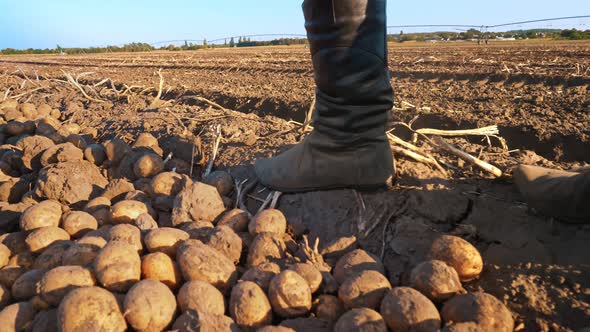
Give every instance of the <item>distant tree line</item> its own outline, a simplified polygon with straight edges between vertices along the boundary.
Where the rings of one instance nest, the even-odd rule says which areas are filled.
[[[401,30],[399,34],[392,34],[388,35],[388,41],[406,42],[409,41],[455,41],[466,40],[511,38],[518,39],[539,39],[543,38],[556,39],[571,40],[590,39],[590,30],[583,31],[575,29],[568,29],[564,30],[554,29],[539,29],[517,30],[502,32],[492,32],[482,31],[475,29],[471,29],[461,32],[442,32],[420,33],[405,33]]]
[[[132,43],[122,46],[91,47],[87,48],[64,48],[58,45],[53,49],[32,49],[32,48],[20,50],[9,48],[3,49],[0,53],[5,55],[16,54],[63,54],[61,53],[70,54],[98,53],[119,52],[143,52],[156,50],[155,48],[149,44],[145,43]]]

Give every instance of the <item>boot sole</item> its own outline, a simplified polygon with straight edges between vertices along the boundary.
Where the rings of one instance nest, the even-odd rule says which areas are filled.
[[[336,185],[320,187],[292,188],[285,188],[263,185],[273,190],[288,194],[291,193],[295,194],[300,193],[312,192],[317,191],[326,191],[346,189],[350,189],[365,192],[382,192],[387,191],[393,188],[393,183],[387,183],[383,184],[359,185]]]

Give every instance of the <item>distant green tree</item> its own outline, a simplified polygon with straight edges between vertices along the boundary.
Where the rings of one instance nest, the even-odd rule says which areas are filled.
[[[208,43],[206,37],[203,41],[203,46],[204,48],[208,48]]]
[[[229,47],[233,48],[234,46],[235,48],[235,44],[234,37],[231,37],[229,44]]]

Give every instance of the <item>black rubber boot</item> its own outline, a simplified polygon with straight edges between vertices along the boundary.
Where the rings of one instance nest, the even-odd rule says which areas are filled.
[[[354,188],[368,190],[386,187],[393,177],[393,158],[385,130],[388,113],[393,105],[393,96],[387,63],[386,26],[386,0],[304,0],[303,9],[314,69],[316,86],[316,105],[313,121],[314,130],[304,141],[277,157],[256,161],[255,169],[261,183],[270,188],[284,192],[296,192],[342,188]]]
[[[515,169],[513,174],[515,182],[520,191],[529,205],[544,215],[554,217],[562,221],[570,223],[590,223],[590,173],[578,173],[555,170],[541,167],[521,165]]]

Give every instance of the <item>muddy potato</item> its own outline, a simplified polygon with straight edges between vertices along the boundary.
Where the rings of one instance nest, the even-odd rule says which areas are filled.
[[[279,265],[275,263],[268,262],[260,264],[249,269],[241,276],[240,280],[245,281],[249,281],[253,282],[257,284],[266,292],[267,292],[271,280],[282,271]]]
[[[33,265],[34,259],[33,255],[29,251],[25,251],[12,256],[9,261],[7,265],[0,269],[0,284],[1,284],[8,288],[11,288],[14,282],[24,273],[31,269]]]
[[[147,204],[151,201],[150,200],[149,196],[144,192],[139,190],[134,190],[127,192],[124,197],[124,200],[132,200],[142,202]]]
[[[140,229],[140,231],[145,232],[158,228],[158,224],[157,223],[152,216],[148,213],[144,213],[140,215],[136,218],[136,219],[132,224]]]
[[[80,126],[77,124],[73,123],[69,122],[71,123],[63,124],[58,130],[62,136],[66,137],[70,135],[71,134],[79,134],[80,132]]]
[[[412,269],[410,277],[410,285],[415,289],[419,291],[433,301],[440,302],[448,299],[464,291],[456,271],[450,266],[449,266],[443,261],[432,260],[430,261],[422,262]]]
[[[192,310],[188,310],[177,318],[173,325],[172,330],[181,332],[200,331],[207,332],[217,331],[238,332],[242,330],[237,325],[230,317],[219,315],[213,315]]]
[[[12,178],[9,180],[4,182],[0,182],[0,201],[15,204],[22,201],[24,196],[30,188],[31,184],[29,181],[17,178]]]
[[[46,200],[30,207],[25,210],[21,216],[19,223],[20,225],[20,229],[24,231],[29,231],[44,227],[52,226],[56,227],[59,226],[60,220],[62,216],[62,208],[59,202],[52,200]]]
[[[31,303],[36,310],[47,310],[51,308],[51,306],[43,300],[40,296],[41,295],[35,295],[29,302]]]
[[[12,299],[10,290],[6,287],[1,284],[0,285],[0,311],[4,309],[11,301]]]
[[[146,247],[149,252],[162,252],[172,257],[176,256],[177,249],[180,244],[185,240],[189,239],[189,234],[184,231],[179,229],[166,227],[162,227],[150,231],[144,238],[144,242]]]
[[[112,332],[122,332],[127,331],[127,325],[123,316],[116,298],[111,292],[99,287],[84,287],[73,290],[69,293],[60,304],[58,308],[58,327],[60,331],[65,332],[111,331]]]
[[[175,197],[173,196],[165,196],[161,195],[153,199],[153,205],[157,210],[161,211],[170,212],[172,211]]]
[[[334,331],[343,332],[387,332],[387,327],[383,318],[379,313],[371,309],[365,308],[357,308],[349,311],[342,315],[338,320],[334,328]]]
[[[153,153],[149,153],[144,155],[137,159],[133,166],[133,170],[135,175],[139,178],[150,178],[160,173],[164,170],[164,163],[161,157]]]
[[[105,150],[103,146],[99,144],[89,144],[84,150],[84,158],[97,166],[101,166],[107,158]]]
[[[197,240],[187,240],[178,248],[177,255],[177,260],[184,279],[187,281],[198,280],[210,283],[224,293],[234,284],[237,278],[237,273],[233,262],[224,255],[215,249],[204,244]]]
[[[158,141],[152,134],[148,133],[142,133],[137,136],[137,137],[133,145],[132,144],[132,148],[147,147],[156,147],[160,146]]]
[[[116,224],[127,223],[131,223],[136,220],[139,215],[150,212],[147,205],[143,202],[128,200],[123,200],[111,206],[110,211],[109,218],[111,223]]]
[[[232,290],[230,299],[229,310],[230,315],[238,325],[246,329],[252,329],[273,323],[272,322],[272,309],[269,301],[263,290],[256,283],[245,281],[241,281]]]
[[[141,272],[142,279],[150,279],[157,280],[165,284],[172,289],[176,289],[180,286],[182,279],[180,271],[175,261],[167,255],[161,252],[155,252],[142,257]]]
[[[132,246],[137,250],[139,255],[143,250],[141,235],[141,231],[137,227],[130,224],[120,224],[112,227],[109,231],[109,241],[120,241],[128,244]]]
[[[245,232],[248,230],[249,219],[248,214],[244,211],[240,209],[233,209],[226,212],[222,215],[217,223],[217,226],[227,226],[232,228],[236,233]]]
[[[345,313],[345,308],[343,303],[338,297],[331,295],[319,295],[314,301],[312,307],[312,311],[317,318],[332,322],[337,321],[340,316]]]
[[[191,186],[186,186],[176,197],[174,203],[172,213],[172,221],[175,226],[190,221],[201,221],[214,223],[225,210],[221,197],[215,187],[199,182],[193,182]]]
[[[59,332],[57,325],[57,309],[52,309],[50,310],[44,310],[37,313],[32,323],[31,328],[31,332]]]
[[[156,195],[163,195],[176,196],[180,192],[187,181],[190,181],[190,179],[186,178],[179,174],[174,172],[163,172],[153,177],[151,181],[151,192]]]
[[[448,235],[442,235],[434,240],[427,255],[430,259],[443,261],[455,269],[458,274],[461,281],[466,282],[478,278],[482,271],[483,267],[483,260],[478,250],[468,242],[459,237]]]
[[[98,229],[98,223],[96,219],[90,214],[86,212],[80,211],[72,211],[65,214],[62,219],[61,226],[72,238],[79,238],[90,231]]]
[[[74,244],[70,241],[60,241],[51,245],[40,254],[34,261],[33,268],[38,269],[51,269],[60,265],[61,265],[64,253]]]
[[[78,148],[71,143],[67,142],[67,143],[58,144],[50,147],[44,151],[41,155],[40,162],[43,167],[53,164],[62,162],[82,160],[83,158],[83,152]]]
[[[93,274],[89,269],[79,266],[60,266],[47,271],[39,282],[39,294],[43,300],[53,306],[58,306],[62,299],[72,290],[81,287],[95,286],[95,280]]]
[[[382,300],[387,290],[391,289],[391,285],[385,276],[376,271],[370,270],[366,270],[348,278],[339,286],[338,295],[347,308],[355,308],[364,307],[376,310],[378,310]]]
[[[27,250],[27,246],[26,245],[25,240],[29,233],[22,231],[18,232],[8,233],[0,235],[0,243],[8,247],[12,255],[18,254]]]
[[[287,222],[285,217],[281,211],[276,209],[266,209],[255,215],[250,222],[248,226],[249,233],[254,236],[254,235],[265,232],[278,234],[280,235],[285,233],[286,231]]]
[[[211,185],[217,188],[217,190],[221,196],[226,196],[230,194],[233,190],[234,182],[233,177],[228,173],[224,171],[214,171],[205,178],[203,180],[204,183]]]
[[[354,275],[366,270],[373,270],[383,274],[385,273],[383,265],[378,257],[361,249],[356,249],[341,257],[337,262],[333,272],[334,277],[338,283],[342,284],[345,280]]]
[[[274,312],[280,316],[286,318],[301,316],[305,315],[310,311],[312,303],[312,297],[310,289],[305,279],[295,272],[289,270],[285,270],[271,280],[268,292],[269,298]]]
[[[3,332],[16,332],[25,331],[29,327],[33,320],[36,314],[36,311],[32,304],[28,302],[18,302],[5,307],[0,313],[0,326]]]
[[[222,253],[236,264],[240,261],[242,250],[242,241],[240,237],[229,227],[225,226],[217,226],[212,232],[205,243],[210,246],[216,249]]]
[[[181,312],[185,312],[188,310],[193,310],[204,313],[216,315],[224,315],[225,311],[225,300],[223,294],[216,288],[208,283],[202,281],[194,280],[185,283],[180,289],[177,296],[177,299]]]
[[[180,225],[179,228],[188,233],[191,239],[200,240],[198,241],[206,242],[211,234],[213,232],[214,228],[212,224],[208,222],[188,222]]]
[[[102,286],[111,291],[116,292],[125,292],[131,288],[133,284],[140,280],[141,272],[141,261],[136,249],[131,245],[118,241],[107,243],[106,245],[99,253],[94,262],[94,269],[97,279]]]
[[[131,191],[135,190],[133,183],[124,178],[111,179],[106,186],[102,195],[103,196],[109,199],[112,203],[116,203],[122,201],[127,193]]]
[[[102,225],[110,222],[110,212],[111,202],[108,198],[101,196],[93,199],[88,202],[84,208],[84,211],[92,215],[97,221],[99,225]]]
[[[71,246],[63,253],[62,258],[61,264],[68,266],[87,266],[91,265],[98,254],[102,248],[106,245],[107,241],[102,238],[93,238],[97,241],[88,242],[88,238],[84,238],[79,241]],[[101,243],[95,243],[98,241]],[[97,239],[102,239],[101,241]]]
[[[87,147],[88,145],[86,139],[82,136],[78,134],[71,134],[66,137],[66,142],[70,143],[80,150],[82,153],[82,157],[84,157],[84,151]]]
[[[478,324],[478,330],[485,331],[509,332],[514,330],[514,321],[510,311],[502,302],[491,295],[483,292],[481,293],[470,293],[456,296],[444,303],[441,314],[445,322],[461,323],[472,322]]]
[[[177,304],[174,295],[167,286],[158,281],[147,279],[139,282],[133,286],[125,296],[124,305],[125,318],[131,327],[138,331],[153,332],[158,332],[163,330],[172,323],[175,315]]]
[[[53,244],[62,241],[66,241],[70,239],[69,234],[64,230],[58,227],[51,226],[47,227],[38,228],[28,235],[25,241],[31,253],[35,254],[39,254]]]
[[[24,134],[26,130],[24,123],[23,123],[19,121],[9,121],[4,127],[4,132],[10,136],[19,136]]]
[[[250,246],[248,253],[247,262],[248,266],[251,267],[264,263],[278,261],[284,258],[286,254],[286,247],[284,242],[280,236],[272,233],[259,233]]]
[[[120,139],[116,138],[111,140],[104,143],[104,147],[106,156],[109,162],[109,166],[117,166],[125,156],[131,152],[131,147],[126,143]]]
[[[396,287],[386,293],[381,304],[380,311],[386,322],[388,327],[393,331],[437,331],[440,329],[441,321],[439,313],[434,304],[426,297],[418,291],[408,287]]]
[[[1,243],[0,244],[0,268],[1,268],[8,264],[9,261],[12,254],[9,248],[5,245]]]
[[[293,271],[297,273],[305,279],[309,286],[312,293],[314,293],[318,290],[321,285],[323,277],[320,271],[313,265],[309,263],[298,263],[291,265],[288,269]]]
[[[293,329],[288,327],[282,326],[274,326],[269,325],[265,326],[256,330],[256,332],[294,332],[297,331]]]

